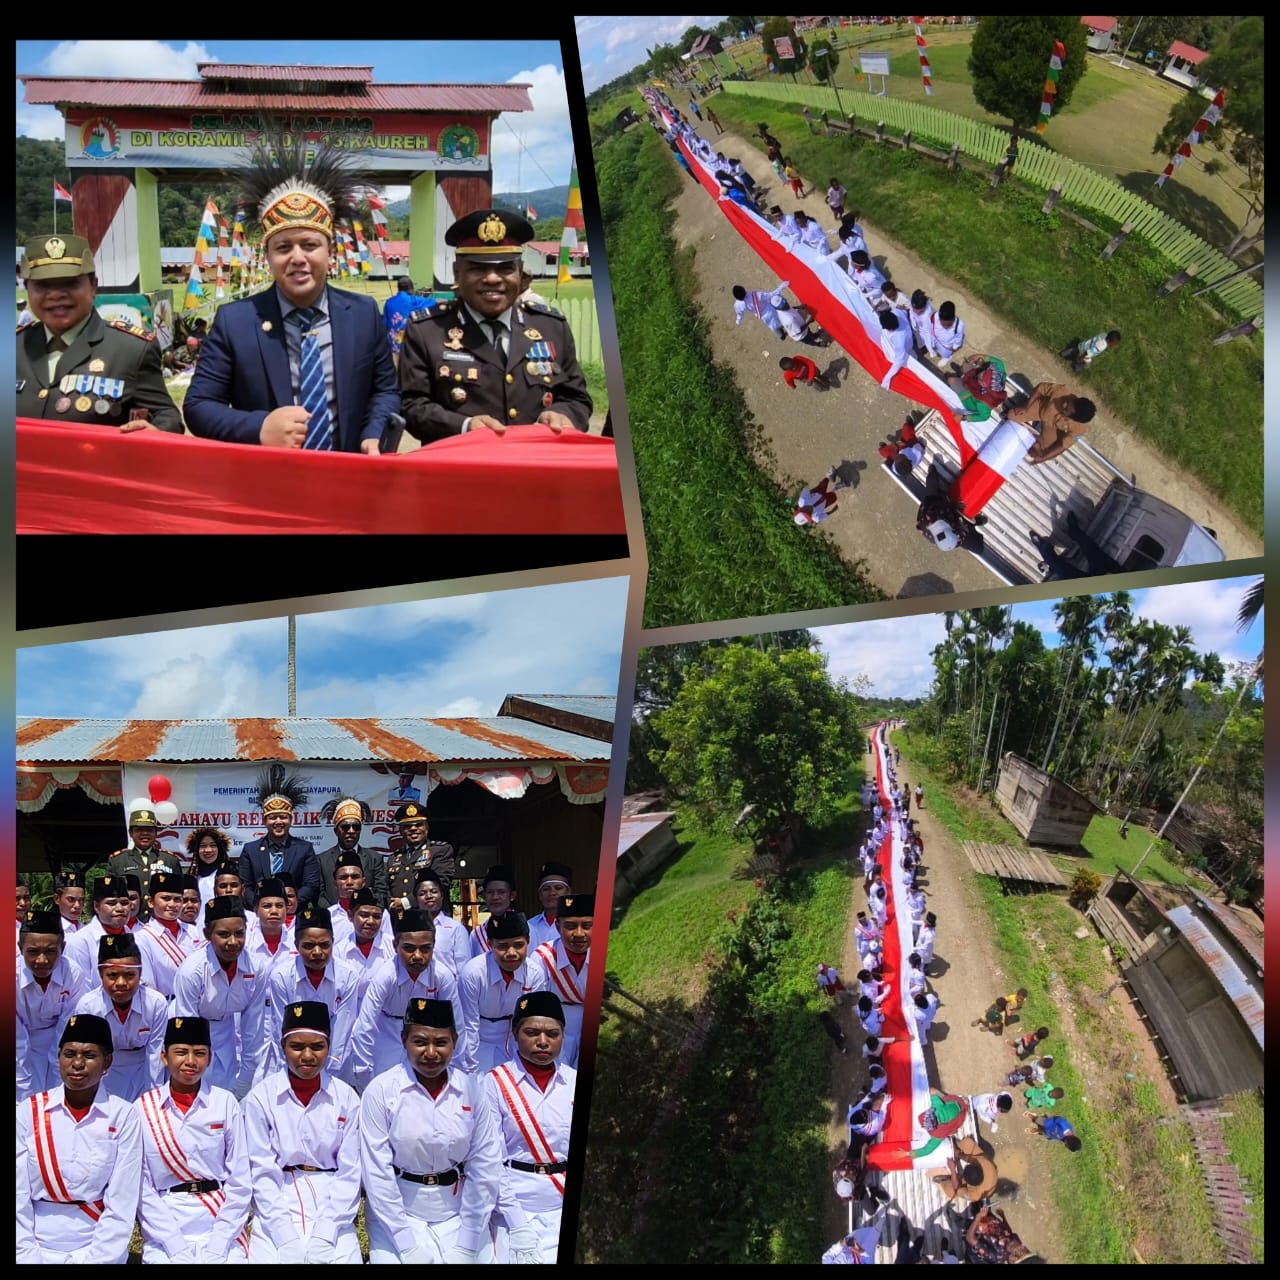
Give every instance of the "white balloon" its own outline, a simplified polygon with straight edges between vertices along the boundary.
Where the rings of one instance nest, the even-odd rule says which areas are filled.
[[[178,806],[171,801],[164,801],[154,805],[154,810],[157,820],[164,825],[171,825],[177,821],[179,814]]]
[[[130,814],[140,810],[151,810],[153,807],[148,797],[139,797],[130,801],[127,808],[127,813]]]

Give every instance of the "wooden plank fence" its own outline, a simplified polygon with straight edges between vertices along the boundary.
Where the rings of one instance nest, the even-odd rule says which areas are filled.
[[[552,296],[554,289],[539,286],[543,283],[535,280],[533,288],[564,314],[570,325],[579,363],[603,364],[599,327],[594,298],[574,297],[557,300]]]
[[[1134,233],[1162,254],[1179,271],[1195,266],[1199,288],[1213,285],[1238,271],[1241,267],[1145,199],[1130,192],[1117,181],[1022,136],[1015,171],[1019,179],[1046,189],[1062,184],[1061,199],[1120,224],[1134,223]],[[851,110],[862,126],[873,126],[881,120],[897,136],[910,130],[914,140],[939,146],[944,151],[957,143],[964,154],[993,167],[1003,158],[1009,143],[1008,133],[988,123],[953,114],[934,106],[873,95],[865,91],[841,88],[838,108],[835,91],[824,86],[785,82],[723,82],[722,91],[827,110],[833,118],[846,119]],[[1220,306],[1244,319],[1263,315],[1263,288],[1255,278],[1241,277],[1223,286],[1214,295]]]
[[[1236,1165],[1232,1160],[1222,1128],[1223,1111],[1217,1100],[1202,1103],[1182,1105],[1181,1110],[1190,1127],[1201,1177],[1216,1217],[1220,1236],[1227,1254],[1227,1262],[1245,1264],[1253,1262],[1253,1239],[1249,1218],[1249,1198]]]

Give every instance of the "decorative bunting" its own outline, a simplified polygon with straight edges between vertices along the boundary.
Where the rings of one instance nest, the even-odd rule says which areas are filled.
[[[1055,97],[1058,91],[1058,82],[1063,66],[1065,55],[1065,45],[1060,41],[1055,41],[1050,61],[1048,74],[1045,82],[1040,110],[1041,119],[1036,125],[1036,131],[1041,134],[1045,133]]]
[[[1221,118],[1225,103],[1225,91],[1220,90],[1188,136],[1179,147],[1155,182],[1156,187],[1162,187],[1167,180],[1184,159],[1190,156],[1190,149],[1192,145],[1200,142],[1211,127],[1216,124]]]
[[[573,279],[571,271],[572,252],[578,246],[578,231],[585,231],[580,190],[575,158],[572,164],[570,184],[564,226],[559,255],[558,283],[569,283]]]
[[[931,81],[931,71],[926,52],[927,45],[923,35],[923,17],[913,17],[916,44],[918,50],[923,84],[926,95],[932,96],[934,92]]]
[[[184,311],[199,309],[205,299],[202,284],[202,272],[206,264],[206,255],[217,240],[217,230],[218,210],[211,196],[206,204],[197,238],[194,257],[184,300]]]

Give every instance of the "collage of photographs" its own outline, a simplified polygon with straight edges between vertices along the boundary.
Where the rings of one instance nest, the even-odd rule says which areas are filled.
[[[504,39],[17,40],[13,827],[3,847],[14,889],[17,1264],[1241,1264],[1264,1262],[1264,596],[1263,17],[566,17]]]

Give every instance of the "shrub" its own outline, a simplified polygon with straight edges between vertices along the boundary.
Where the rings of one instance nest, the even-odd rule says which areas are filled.
[[[1069,889],[1068,900],[1071,905],[1082,911],[1086,909],[1099,892],[1102,885],[1102,876],[1085,868],[1078,868],[1074,874]]]

